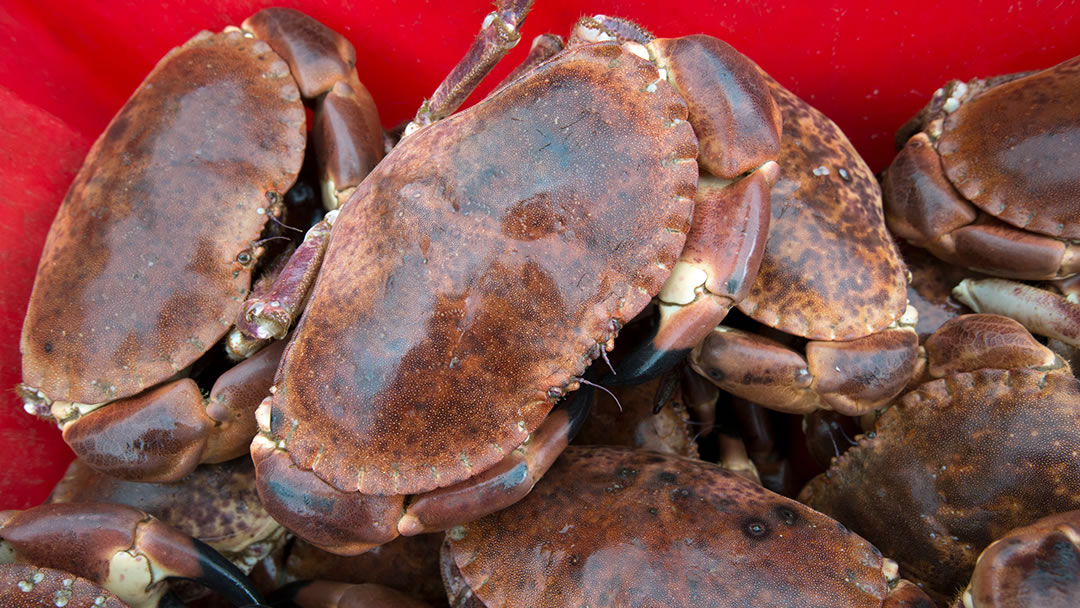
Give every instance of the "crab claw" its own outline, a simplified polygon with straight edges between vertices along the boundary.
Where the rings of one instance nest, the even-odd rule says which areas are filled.
[[[86,411],[77,404],[52,403],[52,413],[61,423],[64,439],[84,462],[102,473],[126,480],[164,482],[177,481],[193,471],[200,462],[223,462],[242,455],[255,432],[252,413],[271,386],[276,368],[284,348],[282,343],[265,348],[220,376],[212,388],[209,399],[204,399],[198,385],[188,377],[174,381],[132,397]]]
[[[480,474],[457,484],[427,492],[414,498],[397,524],[400,533],[407,536],[450,529],[515,504],[526,496],[559,456],[579,429],[590,411],[593,398],[592,386],[582,386],[560,407],[552,411],[536,431],[520,446],[494,466]]]
[[[341,555],[357,555],[392,540],[400,534],[410,535],[443,530],[472,521],[516,503],[528,494],[566,446],[587,415],[591,401],[591,387],[583,387],[564,405],[552,411],[538,429],[517,448],[491,468],[462,482],[411,497],[406,509],[406,495],[382,496],[340,491],[308,470],[297,468],[287,450],[268,438],[270,398],[260,405],[257,416],[262,431],[251,444],[251,452],[256,468],[256,484],[262,503],[275,520],[304,540],[321,549]]]
[[[122,505],[85,503],[81,504],[48,504],[24,511],[0,512],[0,537],[15,561],[67,571],[102,586],[132,607],[155,606],[166,590],[164,580],[172,578],[188,578],[211,588],[236,605],[260,604],[261,598],[241,572],[210,547],[168,526],[137,509]]]
[[[616,368],[616,375],[607,382],[619,385],[639,383],[668,371],[681,360],[721,322],[729,310],[747,294],[760,267],[770,221],[770,191],[779,175],[779,166],[769,160],[747,176],[735,181],[720,179],[703,173],[699,179],[691,228],[681,256],[659,294],[659,322],[651,338],[631,352]]]

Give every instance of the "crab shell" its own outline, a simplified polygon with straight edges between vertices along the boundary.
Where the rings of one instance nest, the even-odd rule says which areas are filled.
[[[954,608],[1022,608],[1028,606],[1043,608],[1068,608],[1080,604],[1080,510],[1045,517],[1029,525],[1013,530],[987,547],[979,556],[970,584],[955,602]]]
[[[572,48],[468,110],[420,130],[403,141],[370,174],[338,216],[323,265],[306,310],[279,368],[267,425],[272,444],[261,434],[252,445],[264,505],[289,509],[294,492],[277,492],[271,468],[290,474],[268,458],[267,448],[287,452],[296,470],[310,471],[340,492],[395,496],[424,492],[465,480],[501,461],[535,430],[562,395],[575,387],[585,368],[659,289],[679,255],[688,230],[697,178],[696,145],[684,102],[661,80],[654,66],[610,43]]]
[[[26,564],[0,564],[0,605],[9,608],[42,608],[46,606],[73,608],[128,608],[128,604],[124,603],[108,590],[93,582],[65,571],[52,568],[40,568]]]
[[[444,553],[444,574],[452,605],[521,606],[740,606],[771,607],[808,606],[857,608],[882,606],[890,588],[882,569],[887,563],[878,550],[834,520],[706,462],[650,452],[616,448],[570,446],[527,498],[506,510],[451,530]]]
[[[1047,514],[1080,508],[1080,383],[1063,369],[1052,372],[1024,369],[985,369],[951,374],[925,384],[905,395],[879,418],[876,429],[836,460],[832,468],[806,485],[798,499],[850,526],[899,562],[906,576],[945,598],[969,579],[978,552],[1009,530]]]
[[[690,356],[693,367],[726,391],[767,407],[793,413],[805,413],[820,408],[834,409],[848,415],[859,415],[886,403],[900,391],[911,374],[916,360],[917,338],[913,331],[899,326],[906,311],[906,271],[898,251],[885,226],[879,186],[869,168],[834,122],[766,75],[783,120],[779,177],[771,191],[771,223],[760,270],[747,296],[738,305],[739,310],[761,324],[794,337],[809,339],[804,355],[775,340],[720,325]]]
[[[1080,239],[1080,119],[1080,56],[1043,71],[964,82],[954,81],[937,91],[928,106],[903,129],[897,138],[913,133],[886,173],[883,184],[890,230],[946,261],[997,276],[1026,279],[1050,279],[1074,275],[1080,268],[1080,253],[1075,242]]]

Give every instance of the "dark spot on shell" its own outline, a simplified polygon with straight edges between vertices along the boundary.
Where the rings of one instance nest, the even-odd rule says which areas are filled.
[[[768,535],[769,531],[767,523],[759,519],[750,519],[743,523],[741,527],[742,530],[747,537],[755,539],[762,538]]]
[[[677,483],[677,475],[671,472],[665,471],[658,474],[657,478],[661,481],[665,483]]]
[[[649,514],[654,516],[658,514],[658,510],[654,507],[650,507],[648,510]]]
[[[798,515],[794,510],[786,506],[779,506],[776,510],[777,514],[784,523],[788,525],[793,525],[798,521]]]
[[[673,499],[685,499],[693,497],[694,493],[692,489],[687,487],[683,487],[674,489],[671,494]]]
[[[43,349],[46,354],[50,353],[53,351],[53,347],[52,343],[47,342],[43,345]]]
[[[623,467],[618,470],[616,474],[618,478],[623,479],[633,479],[638,475],[638,471],[632,468],[627,467]]]

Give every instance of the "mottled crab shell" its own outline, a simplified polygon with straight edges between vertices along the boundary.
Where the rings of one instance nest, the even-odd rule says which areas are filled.
[[[131,396],[178,373],[219,340],[231,325],[249,288],[252,265],[251,243],[258,239],[267,217],[262,210],[292,185],[302,163],[305,140],[305,115],[296,86],[285,63],[267,45],[236,32],[218,34],[202,33],[171,52],[159,63],[94,144],[60,208],[46,240],[22,332],[23,380],[53,400],[95,403]]]
[[[995,541],[979,557],[971,582],[954,604],[954,608],[1074,608],[1080,604],[1080,510],[1045,517],[1030,525],[1013,530],[1006,536]]]
[[[128,604],[123,602],[110,592],[97,584],[67,572],[51,568],[41,568],[24,564],[0,564],[0,606],[7,608],[43,608],[47,607],[70,608],[128,608]]]
[[[260,503],[255,486],[254,466],[250,458],[244,457],[223,463],[202,465],[179,481],[170,483],[151,483],[127,481],[113,478],[98,472],[79,460],[74,461],[48,498],[48,503],[109,503],[129,505],[147,513],[167,524],[208,544],[231,560],[246,573],[281,540],[282,529],[269,515]]]
[[[669,274],[686,238],[697,179],[696,144],[683,101],[661,81],[654,66],[608,42],[569,50],[465,112],[425,128],[403,141],[366,179],[339,215],[311,301],[279,368],[270,429],[301,469],[308,469],[340,490],[375,494],[413,494],[458,482],[495,464],[527,437],[620,327],[646,305]]]
[[[451,560],[474,595],[488,607],[519,606],[547,607],[720,606],[855,608],[880,607],[887,592],[880,551],[832,519],[706,462],[639,450],[570,446],[526,498],[512,507],[450,531],[444,562]],[[448,580],[448,589],[462,591],[461,581]]]
[[[1020,228],[1064,239],[1080,239],[1080,84],[1080,56],[1049,69],[991,87],[963,103],[945,118],[937,145],[944,171],[955,189],[980,209]]]
[[[783,332],[815,340],[852,340],[880,331],[902,315],[906,306],[906,272],[896,246],[885,227],[880,187],[868,167],[835,123],[772,79],[766,77],[784,120],[779,159],[780,177],[771,190],[771,224],[760,270],[748,296],[737,307],[757,321]]]
[[[956,375],[926,383],[902,399],[879,419],[876,431],[842,455],[828,472],[812,480],[799,496],[801,501],[843,522],[899,562],[906,578],[924,584],[944,598],[968,581],[980,550],[1013,528],[1048,514],[1080,508],[1080,382],[1070,376],[1023,369],[985,369]]]

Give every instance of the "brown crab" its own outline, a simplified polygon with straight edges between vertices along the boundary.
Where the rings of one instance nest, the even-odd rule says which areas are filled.
[[[617,43],[575,43],[501,88],[471,109],[444,120],[479,76],[518,35],[516,29],[530,2],[507,0],[489,16],[471,52],[424,106],[397,146],[364,181],[338,216],[314,289],[280,367],[272,395],[256,412],[261,431],[252,444],[261,498],[274,517],[307,541],[338,553],[358,553],[397,536],[445,528],[511,504],[527,493],[568,441],[573,417],[552,405],[577,387],[587,365],[609,346],[619,328],[641,310],[660,289],[684,248],[698,189],[698,140],[687,118],[687,104],[648,61]],[[770,99],[756,90],[754,67],[730,48],[710,38],[684,47],[712,59],[704,83],[708,94],[725,94],[718,80],[737,74],[731,93],[765,115],[751,125],[770,124]],[[775,165],[764,159],[747,163],[754,172],[733,189],[713,188],[716,204],[727,201],[751,215]],[[740,125],[724,103],[697,108],[724,128]],[[310,272],[312,263],[289,264],[283,278]],[[688,88],[693,101],[702,82]],[[672,58],[667,73],[681,73]],[[728,156],[746,154],[719,146]]]
[[[206,585],[237,606],[259,604],[262,600],[240,571],[211,548],[138,510],[124,505],[84,503],[43,505],[24,511],[0,511],[0,580],[14,585],[0,589],[0,598],[13,596],[19,599],[4,606],[18,606],[20,601],[32,601],[31,605],[67,605],[99,606],[118,601],[131,608],[154,607],[167,591],[167,580],[184,577]],[[108,595],[89,585],[107,588]]]
[[[642,606],[754,606],[758,608],[805,606],[848,608],[898,606],[890,589],[896,581],[895,564],[883,558],[878,550],[834,520],[708,463],[659,453],[616,448],[570,446],[528,497],[506,510],[449,531],[443,557],[443,573],[452,606],[559,606],[625,607]]]
[[[888,224],[895,234],[949,262],[996,276],[1025,279],[1049,279],[1070,276],[1080,271],[1080,196],[1080,115],[1075,111],[1080,101],[1080,56],[1039,72],[1014,74],[967,82],[953,81],[935,93],[928,106],[898,132],[898,145],[907,140],[886,173],[883,183]]]
[[[355,51],[343,37],[292,9],[267,9],[221,34],[202,33],[164,57],[124,106],[92,148],[56,216],[45,245],[24,324],[21,343],[23,379],[19,389],[30,412],[58,420],[68,443],[87,463],[110,475],[153,481],[176,480],[202,462],[223,461],[243,454],[255,430],[251,413],[268,389],[280,350],[270,350],[215,386],[208,401],[186,373],[227,333],[249,291],[254,267],[264,249],[258,241],[268,217],[280,214],[283,196],[295,179],[304,156],[306,119],[301,97],[318,99],[316,130],[321,136],[327,179],[343,189],[356,184],[382,152],[382,136],[374,106],[354,73]]]
[[[944,599],[968,580],[980,550],[1012,528],[1032,522],[1042,515],[1080,508],[1080,467],[1076,466],[1080,440],[1080,384],[1061,359],[1038,342],[1014,320],[994,315],[966,315],[949,320],[925,342],[928,380],[895,402],[879,419],[875,429],[835,461],[831,469],[808,484],[799,497],[801,501],[845,523],[898,561],[908,577]]]
[[[955,601],[952,608],[1067,608],[1080,605],[1080,510],[1046,516],[1031,524],[1013,530],[987,547],[978,557],[970,583]]]
[[[781,175],[772,190],[770,235],[758,275],[748,295],[737,305],[740,311],[773,331],[773,337],[719,325],[689,356],[692,367],[725,391],[766,407],[792,413],[806,413],[822,407],[855,416],[885,404],[901,390],[913,371],[918,340],[913,330],[914,309],[906,308],[904,265],[883,221],[879,187],[869,169],[836,124],[770,78],[771,91],[785,119],[780,157]]]

